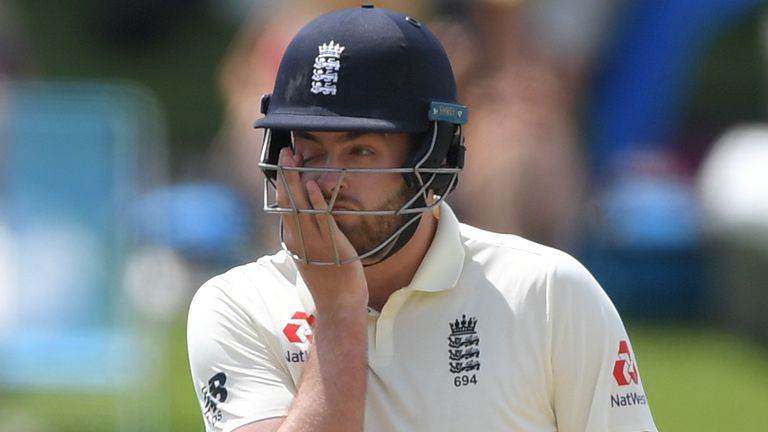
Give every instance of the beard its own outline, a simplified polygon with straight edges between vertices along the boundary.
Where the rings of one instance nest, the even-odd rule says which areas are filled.
[[[407,221],[407,215],[360,215],[349,221],[336,217],[338,227],[349,240],[359,255],[365,254],[377,248],[384,242]],[[398,210],[413,197],[414,191],[404,184],[400,189],[384,200],[382,204],[371,210]],[[382,251],[374,255],[374,257],[385,252],[390,248],[384,247]]]

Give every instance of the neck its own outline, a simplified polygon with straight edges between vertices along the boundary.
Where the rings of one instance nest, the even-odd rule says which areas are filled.
[[[433,240],[437,226],[437,219],[433,211],[427,211],[422,215],[415,233],[408,243],[397,252],[385,260],[377,264],[369,266],[364,269],[369,291],[369,307],[380,311],[392,293],[409,284],[414,276]]]

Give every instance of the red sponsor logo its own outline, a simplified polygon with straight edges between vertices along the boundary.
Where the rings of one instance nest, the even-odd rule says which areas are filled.
[[[638,372],[634,362],[632,353],[626,340],[622,340],[619,345],[618,356],[618,360],[615,362],[613,370],[613,375],[618,385],[623,386],[631,384],[638,384]]]
[[[293,314],[292,318],[284,328],[283,332],[290,342],[305,345],[312,342],[312,327],[315,321],[315,316],[300,311]]]

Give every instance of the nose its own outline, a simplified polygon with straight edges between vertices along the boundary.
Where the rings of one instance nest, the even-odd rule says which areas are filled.
[[[320,172],[316,180],[321,189],[326,196],[332,196],[338,189],[339,191],[345,188],[346,184],[345,178],[346,178],[345,173],[336,171],[330,169],[327,171]]]
[[[347,177],[344,172],[340,171],[338,164],[334,164],[333,161],[327,160],[320,166],[312,167],[318,169],[318,171],[305,172],[303,177],[305,181],[314,180],[327,198],[333,195],[337,188],[341,190],[346,187]]]

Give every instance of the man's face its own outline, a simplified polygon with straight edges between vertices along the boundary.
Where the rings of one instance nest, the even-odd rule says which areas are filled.
[[[295,152],[302,156],[304,166],[314,168],[398,168],[407,160],[410,147],[410,136],[406,134],[359,133],[339,132],[298,132],[294,133]],[[338,185],[339,189],[333,210],[398,210],[412,197],[413,192],[406,185],[401,173],[348,173],[339,181],[340,173],[305,173],[301,174],[304,181],[315,180],[321,188],[327,201],[331,199]],[[348,238],[358,253],[362,255],[380,245],[402,224],[403,218],[397,215],[334,215],[340,229]]]

